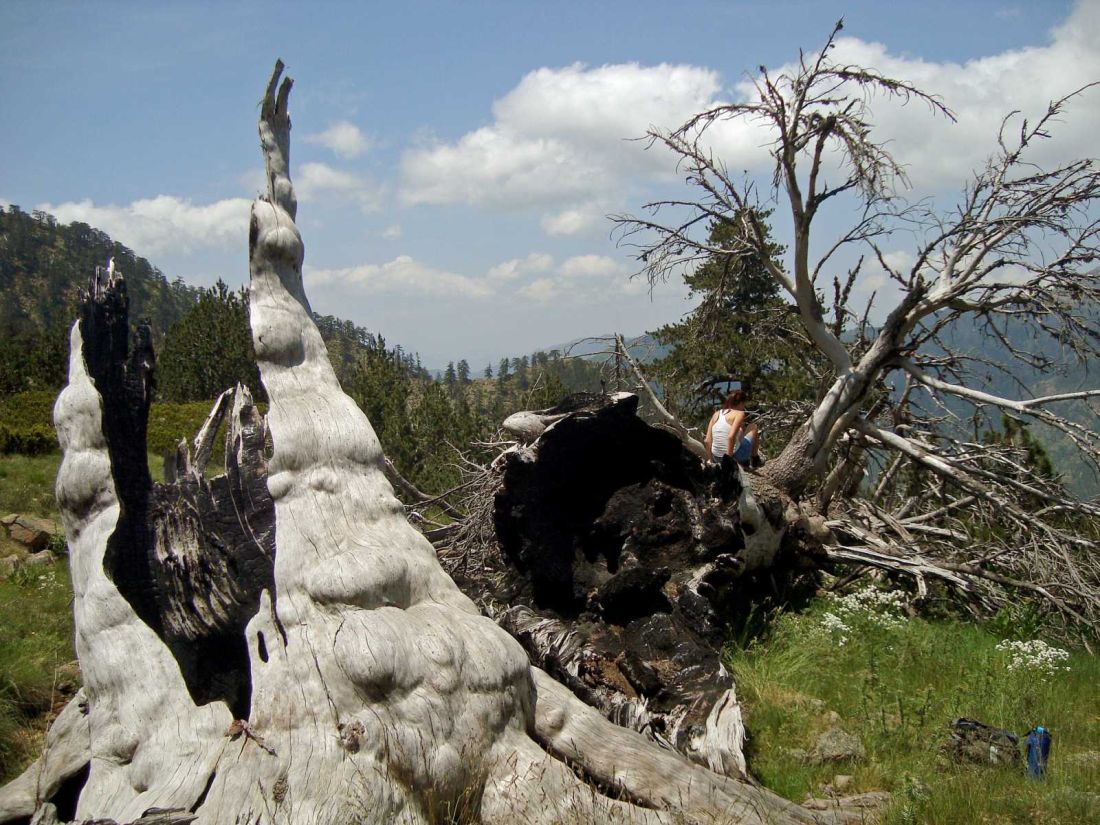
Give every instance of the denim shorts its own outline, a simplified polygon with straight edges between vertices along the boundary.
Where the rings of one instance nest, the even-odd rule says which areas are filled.
[[[751,458],[753,443],[753,439],[751,435],[746,435],[742,437],[737,448],[733,454],[733,457],[738,463],[745,464],[749,462]]]

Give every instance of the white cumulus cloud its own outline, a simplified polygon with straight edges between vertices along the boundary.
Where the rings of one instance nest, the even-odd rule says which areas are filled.
[[[612,302],[623,296],[644,294],[646,287],[644,283],[629,278],[630,269],[624,262],[605,255],[585,254],[568,258],[546,275],[535,279],[518,289],[520,295],[530,300],[545,304],[551,302],[597,304]]]
[[[492,267],[487,274],[487,279],[494,282],[503,282],[516,280],[523,276],[545,272],[551,269],[554,263],[553,257],[545,253],[534,252],[523,258],[510,259]]]
[[[914,100],[907,105],[878,98],[870,100],[877,135],[906,167],[916,191],[959,190],[996,147],[996,137],[1004,118],[1012,111],[1021,112],[1007,132],[1010,139],[1019,132],[1022,116],[1033,122],[1046,112],[1048,104],[1100,78],[1100,2],[1080,2],[1065,23],[1053,31],[1048,45],[1016,49],[959,63],[929,61],[892,54],[886,46],[849,37],[839,40],[834,55],[835,61],[872,67],[887,76],[907,80],[925,91],[936,94],[958,119],[954,124],[943,116],[933,116],[926,105]],[[1052,140],[1040,141],[1032,158],[1042,164],[1052,164],[1095,155],[1095,136],[1100,129],[1100,89],[1093,89],[1071,101],[1064,114],[1050,129]]]
[[[588,254],[569,258],[561,266],[560,273],[564,278],[575,279],[582,278],[586,279],[595,278],[608,279],[626,275],[627,269],[623,263],[604,255]]]
[[[481,280],[432,267],[406,255],[401,255],[388,262],[380,264],[366,264],[344,268],[324,269],[305,268],[304,277],[310,287],[336,287],[353,288],[365,294],[405,294],[418,296],[426,300],[443,297],[457,297],[480,298],[491,294],[490,288]]]
[[[357,157],[368,151],[371,147],[371,141],[353,124],[348,121],[340,121],[333,124],[325,131],[305,135],[304,140],[308,143],[324,146],[343,159],[349,159]]]
[[[604,212],[628,210],[654,187],[676,182],[674,159],[669,152],[636,140],[652,126],[673,129],[693,114],[722,102],[753,99],[752,85],[743,81],[725,89],[719,72],[705,66],[629,63],[592,67],[581,64],[531,71],[493,105],[489,123],[458,137],[405,151],[401,166],[401,197],[407,205],[462,203],[498,210],[539,209],[542,229],[549,235],[573,235],[602,225]],[[994,148],[1002,117],[1017,109],[1033,120],[1044,112],[1049,101],[1100,78],[1100,2],[1082,0],[1043,45],[1013,49],[963,62],[935,61],[900,54],[884,45],[854,37],[839,38],[833,56],[838,63],[855,63],[908,82],[939,96],[957,117],[957,123],[933,114],[917,100],[905,105],[876,96],[869,99],[876,136],[904,164],[918,194],[959,190]],[[1054,139],[1039,147],[1035,158],[1044,164],[1094,154],[1095,135],[1100,131],[1100,90],[1090,90],[1074,101],[1054,131]],[[723,121],[712,127],[707,141],[734,176],[742,169],[755,176],[771,168],[767,150],[773,137],[758,122]],[[772,76],[792,66],[771,68]]]
[[[526,285],[519,290],[520,295],[526,298],[539,303],[547,303],[559,295],[560,291],[558,283],[553,278],[539,278]]]
[[[378,209],[382,200],[382,188],[350,172],[338,169],[320,162],[309,162],[301,165],[294,176],[294,184],[299,199],[304,202],[334,201],[350,201],[359,206],[362,211],[369,212]]]
[[[137,200],[127,205],[98,205],[89,199],[54,204],[44,203],[35,208],[54,215],[61,223],[83,222],[101,230],[141,255],[154,256],[166,253],[186,254],[201,248],[239,246],[247,235],[251,201],[241,198],[231,198],[204,205],[196,205],[189,199],[168,195],[158,195],[151,198]]]
[[[669,160],[644,151],[644,142],[632,142],[652,125],[672,127],[712,100],[719,87],[718,74],[711,69],[669,64],[648,67],[633,63],[590,68],[580,63],[559,69],[541,68],[526,75],[515,89],[493,104],[494,123],[466,134],[453,143],[440,143],[407,152],[402,160],[403,198],[408,204],[461,202],[499,208],[567,205],[590,202],[595,196],[620,189],[625,178],[635,174],[672,173]],[[549,220],[561,235],[579,224],[576,216]]]
[[[591,203],[573,206],[555,213],[545,215],[541,221],[541,227],[550,236],[563,236],[574,235],[590,231],[596,228],[606,229],[606,216],[609,210],[598,204]]]

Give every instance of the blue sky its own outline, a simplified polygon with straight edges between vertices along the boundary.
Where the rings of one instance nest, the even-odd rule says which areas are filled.
[[[1100,77],[1100,0],[1007,2],[721,2],[187,3],[63,3],[6,1],[0,11],[0,199],[99,226],[173,276],[198,284],[247,282],[247,205],[261,185],[255,126],[258,99],[276,56],[294,78],[292,172],[299,188],[308,293],[316,311],[348,318],[421,355],[433,367],[465,357],[477,368],[490,360],[616,329],[632,335],[676,319],[690,307],[677,283],[653,290],[630,278],[634,262],[609,236],[609,212],[636,211],[647,199],[680,191],[671,159],[628,141],[652,125],[672,127],[705,104],[744,96],[746,73],[761,64],[774,69],[819,46],[838,16],[847,20],[839,53],[920,84],[943,97],[960,117],[953,126],[920,110],[881,106],[882,135],[908,166],[918,194],[946,202],[992,147],[999,119],[1012,108],[1036,112],[1050,99]],[[1095,152],[1100,95],[1092,94],[1072,110],[1051,158]],[[767,166],[753,134],[729,134],[718,142],[731,162],[758,174]],[[843,213],[825,220],[826,233],[843,225]],[[889,253],[902,262],[908,253],[902,239]],[[864,294],[882,284],[869,271]]]

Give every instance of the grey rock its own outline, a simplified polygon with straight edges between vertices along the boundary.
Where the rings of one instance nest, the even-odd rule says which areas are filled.
[[[0,579],[5,579],[11,576],[22,564],[22,560],[15,556],[8,556],[0,559]]]
[[[49,546],[52,537],[60,533],[59,528],[50,519],[14,514],[6,517],[1,521],[11,540],[22,545],[32,552],[40,551]]]
[[[855,779],[850,775],[843,775],[839,774],[835,775],[831,783],[833,790],[839,794],[849,789]]]
[[[47,549],[42,550],[29,554],[24,563],[29,566],[46,566],[54,564],[55,560],[53,554]]]
[[[863,746],[859,738],[834,726],[820,737],[814,749],[810,755],[811,761],[817,764],[842,761],[863,759],[866,754]]]
[[[876,811],[883,808],[889,803],[891,796],[887,791],[872,791],[865,793],[832,799],[810,798],[803,802],[802,806],[810,810],[823,811],[837,809],[854,812],[861,812]]]

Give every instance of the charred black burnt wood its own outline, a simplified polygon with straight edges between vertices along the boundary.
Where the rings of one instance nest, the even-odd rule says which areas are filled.
[[[237,387],[226,431],[225,474],[207,480],[201,473],[203,461],[192,467],[177,465],[174,483],[154,486],[149,514],[153,575],[159,598],[164,638],[186,671],[196,677],[187,684],[198,704],[220,698],[226,700],[238,718],[246,718],[249,701],[249,667],[244,628],[259,608],[260,593],[266,588],[274,597],[274,505],[267,488],[267,468],[264,453],[265,427],[246,388]]]
[[[590,407],[571,410],[571,415],[553,424],[532,449],[517,451],[507,461],[502,488],[496,496],[494,517],[497,535],[506,556],[528,579],[533,602],[573,618],[585,609],[590,590],[619,569],[623,547],[620,538],[594,526],[618,490],[633,486],[642,489],[650,480],[696,494],[702,483],[697,463],[675,437],[649,426],[635,415],[638,398],[629,394],[610,404],[600,395]],[[563,403],[566,408],[574,406],[571,399]]]
[[[117,525],[107,543],[104,570],[136,612],[171,649],[196,704],[225,700],[237,718],[247,718],[250,699],[250,670],[244,628],[259,606],[260,591],[267,589],[273,596],[274,506],[267,489],[264,422],[245,387],[223,396],[196,441],[194,465],[185,442],[166,468],[167,484],[154,484],[149,471],[146,448],[146,429],[153,388],[154,359],[147,326],[139,324],[132,353],[129,347],[128,302],[124,280],[110,271],[98,272],[84,301],[80,320],[85,362],[103,403],[103,423],[120,509]],[[225,474],[209,480],[202,475],[219,422],[227,416]]]
[[[141,618],[159,633],[161,628],[149,558],[146,519],[152,483],[146,455],[146,426],[154,387],[153,374],[155,360],[147,325],[138,325],[133,352],[129,348],[130,332],[126,283],[111,265],[107,270],[97,269],[82,303],[79,321],[85,365],[101,399],[103,427],[120,509],[117,525],[107,544],[104,562],[106,572]]]
[[[506,456],[493,516],[501,553],[486,552],[480,562],[491,575],[461,576],[462,589],[485,605],[498,622],[522,643],[533,661],[617,723],[639,730],[707,765],[708,719],[734,684],[720,661],[725,632],[723,618],[743,568],[738,556],[744,546],[737,505],[740,489],[723,491],[718,469],[705,467],[672,436],[645,423],[636,414],[635,396],[572,398],[544,414],[568,413],[551,424],[535,442]]]

